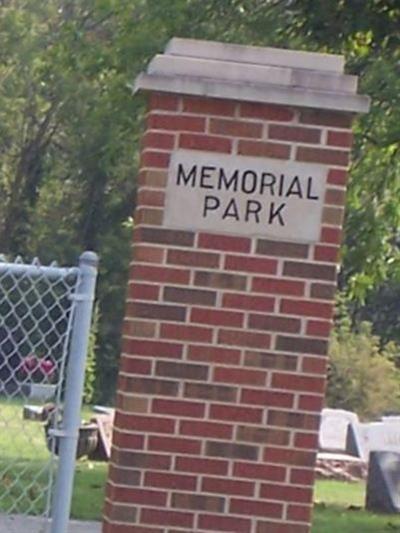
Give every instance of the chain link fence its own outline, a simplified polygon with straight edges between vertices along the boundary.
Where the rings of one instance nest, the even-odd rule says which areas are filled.
[[[50,516],[57,469],[56,452],[63,434],[62,429],[67,368],[77,309],[82,298],[78,291],[83,280],[80,267],[60,268],[55,264],[43,266],[36,260],[31,264],[24,264],[18,257],[14,263],[7,263],[3,257],[0,261],[0,513],[10,515],[31,515],[42,516],[44,520]]]

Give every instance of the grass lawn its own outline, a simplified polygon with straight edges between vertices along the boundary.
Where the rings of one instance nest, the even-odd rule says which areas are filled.
[[[42,423],[22,420],[22,402],[0,402],[0,512],[28,512],[32,514],[42,514],[45,504],[45,489],[51,464],[49,462],[50,455],[46,447]],[[315,508],[312,533],[400,533],[400,516],[376,515],[362,510],[365,496],[365,483],[348,483],[332,481],[318,481],[315,490]],[[108,465],[104,463],[79,460],[76,469],[72,507],[72,517],[84,520],[101,520],[105,483]],[[87,420],[92,416],[91,409],[84,409],[83,418]]]

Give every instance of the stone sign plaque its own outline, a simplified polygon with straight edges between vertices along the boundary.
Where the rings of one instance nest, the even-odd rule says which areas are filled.
[[[215,231],[248,236],[263,236],[275,239],[311,243],[319,240],[322,212],[326,183],[327,167],[322,165],[264,158],[257,158],[184,150],[177,150],[172,156],[169,171],[164,222],[164,227],[191,230]]]

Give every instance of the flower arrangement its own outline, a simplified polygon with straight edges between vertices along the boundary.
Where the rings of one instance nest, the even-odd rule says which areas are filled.
[[[56,372],[56,364],[49,358],[42,358],[34,354],[30,354],[22,359],[19,369],[19,376],[26,381],[31,381],[35,383],[51,383],[55,380]]]

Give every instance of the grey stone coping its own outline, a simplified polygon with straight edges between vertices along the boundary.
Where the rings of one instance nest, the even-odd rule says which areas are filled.
[[[146,71],[136,78],[133,91],[157,91],[217,98],[336,110],[341,111],[362,113],[368,111],[370,103],[369,97],[357,94],[357,77],[343,74],[343,57],[334,55],[218,43],[209,41],[198,41],[190,39],[172,39],[167,45],[165,53],[154,57]]]

